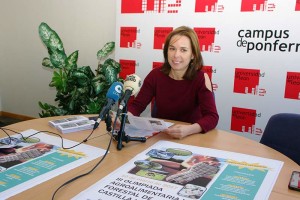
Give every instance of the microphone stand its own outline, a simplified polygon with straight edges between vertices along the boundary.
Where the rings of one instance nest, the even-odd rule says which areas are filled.
[[[106,115],[105,120],[106,126],[106,130],[109,132],[111,132],[112,128],[112,120],[109,114],[109,111]]]
[[[117,136],[117,149],[120,150],[121,150],[124,145],[122,143],[124,140],[127,143],[131,141],[135,141],[144,142],[142,143],[146,142],[146,138],[144,137],[131,137],[127,135],[126,136],[125,129],[124,131],[127,115],[127,106],[126,104],[123,108],[121,116],[121,126]]]

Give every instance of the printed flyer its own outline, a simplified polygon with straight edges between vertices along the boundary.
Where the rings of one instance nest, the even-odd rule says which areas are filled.
[[[39,131],[32,130],[28,130],[21,133],[24,136],[17,134],[10,137],[0,138],[0,194],[1,198],[5,199],[50,179],[101,156],[105,154],[105,150],[83,144],[71,149],[62,149],[62,142],[61,138],[43,133],[36,133]],[[63,141],[64,147],[71,147],[77,144],[77,142],[64,139]]]
[[[254,199],[259,200],[268,199],[280,171],[284,162],[249,155],[181,144],[165,141],[160,141],[136,156],[124,165],[73,198],[73,200],[104,200],[108,199],[113,200],[138,200],[142,199],[149,200],[188,200],[192,199],[211,200],[211,199],[218,200],[250,200]]]

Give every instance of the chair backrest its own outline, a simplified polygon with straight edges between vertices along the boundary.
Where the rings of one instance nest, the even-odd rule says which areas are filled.
[[[154,97],[151,103],[151,116],[152,118],[156,118],[157,117],[156,113],[157,115],[157,108],[155,99]]]
[[[300,114],[290,113],[279,113],[271,116],[267,124],[261,139],[260,143],[264,144],[282,153],[293,160],[300,165]]]

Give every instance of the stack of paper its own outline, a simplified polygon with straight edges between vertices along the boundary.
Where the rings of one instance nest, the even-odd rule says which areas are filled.
[[[95,123],[95,121],[83,116],[73,116],[75,117],[64,118],[62,119],[49,121],[49,125],[54,127],[60,131],[62,133],[67,133],[79,131],[83,130],[92,129]]]

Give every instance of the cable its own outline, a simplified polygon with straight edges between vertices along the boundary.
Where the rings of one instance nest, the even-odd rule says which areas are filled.
[[[88,175],[94,171],[104,159],[108,153],[108,151],[110,147],[112,140],[112,136],[109,142],[109,144],[105,152],[105,153],[98,163],[89,171],[83,174],[77,176],[71,179],[64,183],[59,187],[56,189],[52,197],[52,200],[54,200],[56,194],[61,188],[70,183],[84,176]]]
[[[64,141],[61,135],[50,131],[37,131],[37,132],[30,135],[26,137],[23,136],[22,133],[6,128],[0,127],[0,128],[10,139],[10,143],[12,140],[11,136],[5,131],[7,130],[15,133],[21,135],[22,140],[26,141],[29,138],[33,136],[38,134],[39,133],[49,133],[57,136],[60,137],[61,141],[61,148],[64,149],[71,149],[76,147],[83,143],[87,142],[89,138],[90,138],[94,131],[93,129],[90,134],[82,141],[70,147],[64,147]]]
[[[111,134],[110,140],[107,148],[103,156],[95,166],[89,171],[83,174],[77,176],[71,179],[64,183],[59,187],[57,188],[53,194],[52,199],[53,200],[54,200],[56,194],[61,188],[74,181],[82,177],[90,174],[91,173],[100,165],[107,155],[111,145],[113,139],[113,135],[114,134]],[[114,131],[115,126],[116,124],[117,118],[115,118],[113,126],[112,133],[113,133]]]
[[[6,131],[7,130],[9,130],[13,132],[18,133],[12,130],[8,129],[7,129],[0,127],[0,128],[8,137],[10,139],[9,144],[11,144],[13,139],[12,138]],[[5,144],[7,145],[6,142]],[[0,143],[1,143],[1,142],[0,141]]]

